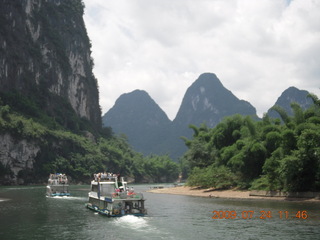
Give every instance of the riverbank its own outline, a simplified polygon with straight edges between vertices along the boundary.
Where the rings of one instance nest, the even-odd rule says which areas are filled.
[[[246,190],[243,191],[239,190],[221,190],[205,189],[201,189],[185,186],[178,186],[176,187],[156,189],[152,189],[148,190],[148,192],[155,193],[184,195],[191,196],[203,197],[214,198],[224,198],[247,199],[265,199],[276,200],[299,201],[311,201],[320,202],[320,199],[314,198],[301,198],[281,197],[277,197],[255,196],[250,196],[250,191]]]

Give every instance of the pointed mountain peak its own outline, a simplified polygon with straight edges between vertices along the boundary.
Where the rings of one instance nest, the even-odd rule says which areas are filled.
[[[120,104],[124,102],[127,104],[134,104],[137,102],[128,102],[128,100],[133,99],[136,101],[139,100],[145,101],[149,101],[154,102],[153,100],[146,91],[137,89],[131,92],[122,94],[116,101],[115,105]]]
[[[137,89],[131,92],[122,94],[121,97],[122,95],[127,96],[131,96],[146,97],[151,98],[148,93],[144,90]]]
[[[293,111],[291,108],[291,103],[295,102],[299,104],[300,105],[302,109],[306,109],[310,107],[313,103],[313,101],[309,98],[306,96],[310,93],[309,92],[305,90],[301,90],[297,88],[292,86],[283,91],[281,95],[277,100],[274,106],[277,105],[281,107],[286,111],[288,115],[292,116],[293,115]],[[270,117],[275,118],[280,118],[279,114],[275,111],[271,109],[269,109],[267,113]]]
[[[190,87],[190,88],[195,87],[199,87],[202,91],[203,93],[203,89],[208,88],[224,88],[224,87],[221,82],[214,73],[202,73],[198,78]]]
[[[174,122],[179,125],[183,126],[187,126],[190,124],[194,124],[198,125],[204,122],[210,127],[213,127],[221,121],[224,117],[236,114],[249,115],[256,115],[256,110],[250,103],[238,99],[232,92],[225,88],[215,74],[211,73],[205,73],[200,75],[198,79],[188,88]]]
[[[298,98],[303,97],[301,98],[306,98],[309,93],[309,92],[305,90],[301,90],[293,86],[292,86],[288,88],[281,94],[281,95],[278,99],[282,97],[290,96],[292,98]]]
[[[168,135],[167,132],[171,123],[171,122],[165,113],[149,95],[146,91],[140,90],[135,90],[131,92],[123,94],[117,99],[114,105],[102,118],[104,126],[111,126],[113,130],[116,134],[124,133],[128,138],[129,143],[133,146],[135,150],[149,154],[153,152],[159,152],[155,139],[159,140]]]
[[[221,83],[219,79],[217,78],[216,74],[212,73],[202,73],[195,82],[200,81],[205,81],[209,82],[210,81],[214,81],[220,83]]]
[[[105,114],[103,118],[104,125],[109,125],[109,120],[114,123],[114,117],[127,119],[127,121],[133,120],[135,121],[143,119],[156,119],[166,121],[170,121],[165,113],[158,105],[149,95],[146,91],[137,89],[131,92],[123,94],[117,99],[114,106]],[[118,114],[114,114],[115,111]]]

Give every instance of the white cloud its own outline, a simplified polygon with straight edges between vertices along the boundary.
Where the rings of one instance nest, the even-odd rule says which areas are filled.
[[[216,74],[224,86],[234,93],[237,97],[248,101],[255,107],[260,116],[272,106],[283,91],[292,85],[319,95],[320,79],[320,1],[310,0],[262,0],[258,1],[246,0],[160,0],[85,0],[85,22],[92,45],[92,54],[95,64],[94,72],[99,82],[100,104],[104,113],[110,109],[120,95],[138,89],[146,90],[172,120],[175,116],[186,90],[202,72],[212,72]]]

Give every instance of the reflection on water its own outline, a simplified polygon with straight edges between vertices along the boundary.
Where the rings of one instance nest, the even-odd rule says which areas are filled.
[[[143,191],[146,199],[146,207],[148,211],[148,215],[144,217],[126,216],[119,218],[107,218],[85,208],[89,190],[89,186],[70,186],[72,197],[46,197],[45,186],[33,187],[0,187],[0,199],[10,199],[0,202],[0,239],[100,239],[114,239],[118,240],[131,239],[200,239],[302,239],[318,239],[320,232],[320,203],[259,200],[239,200],[212,198],[207,198],[162,194],[156,194],[144,192],[149,189],[149,185],[134,185],[135,191]],[[233,211],[237,213],[237,219],[212,219],[213,211],[229,212]],[[307,219],[291,218],[299,211],[305,211],[309,214]],[[270,211],[272,216],[265,219],[259,219],[261,211]],[[242,212],[254,211],[254,217],[243,219]],[[280,218],[279,211],[291,213],[289,218]]]

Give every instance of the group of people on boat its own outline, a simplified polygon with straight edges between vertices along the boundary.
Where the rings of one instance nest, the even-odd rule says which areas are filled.
[[[65,174],[57,173],[55,174],[50,174],[49,176],[48,183],[51,185],[64,184],[68,184],[68,179],[66,175]]]
[[[125,192],[126,192],[127,195],[134,195],[135,193],[133,187],[129,188],[128,186],[125,191],[124,189],[121,185],[120,187],[115,189],[115,196],[120,195],[120,193]]]
[[[121,174],[116,174],[109,172],[102,172],[104,173],[100,173],[94,174],[94,180],[96,181],[107,180],[111,180],[119,177],[120,175]]]

